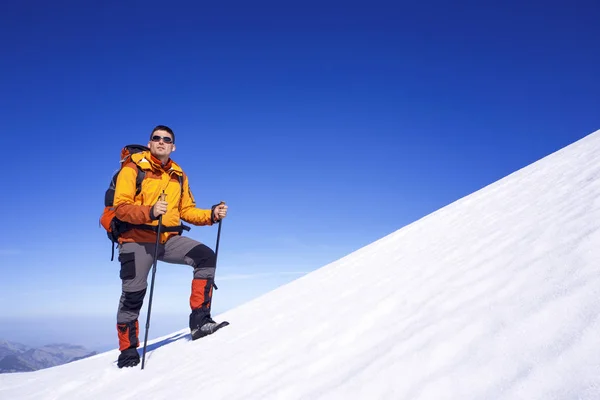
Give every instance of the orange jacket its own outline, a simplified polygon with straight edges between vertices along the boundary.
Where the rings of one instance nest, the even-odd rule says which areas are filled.
[[[114,197],[115,216],[121,220],[133,224],[145,224],[154,226],[158,225],[158,219],[151,220],[151,209],[158,199],[160,194],[164,191],[168,205],[167,211],[162,217],[163,226],[176,226],[180,225],[181,220],[197,226],[213,224],[211,209],[201,209],[196,207],[195,200],[190,190],[187,176],[183,171],[180,166],[171,160],[164,166],[148,151],[133,154],[129,162],[123,166],[117,178]],[[123,233],[119,239],[119,243],[128,242],[156,242],[156,232],[148,230],[134,228]],[[142,183],[140,193],[136,195],[136,178],[138,171],[137,165],[146,172]],[[162,232],[160,242],[164,243],[177,232]],[[179,176],[183,176],[183,193],[179,181]]]

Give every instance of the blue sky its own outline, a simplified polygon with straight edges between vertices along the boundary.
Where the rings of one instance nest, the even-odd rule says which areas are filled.
[[[566,6],[513,2],[488,7],[472,2],[449,6],[441,2],[401,5],[390,2],[309,2],[294,6],[277,3],[127,3],[111,1],[92,7],[83,3],[28,1],[2,6],[0,80],[5,173],[1,206],[5,216],[0,245],[0,338],[33,342],[65,340],[99,347],[116,345],[114,322],[120,288],[117,261],[110,262],[110,243],[98,223],[107,184],[117,165],[122,145],[146,142],[151,127],[163,123],[175,129],[177,147],[173,157],[187,172],[199,206],[207,208],[223,199],[230,205],[229,217],[223,222],[214,309],[221,312],[319,268],[599,129],[600,66],[598,12],[591,1]],[[190,269],[158,263],[151,336],[183,328],[187,324]],[[187,235],[214,247],[217,227],[194,227]],[[45,328],[32,335],[31,325],[42,322]]]

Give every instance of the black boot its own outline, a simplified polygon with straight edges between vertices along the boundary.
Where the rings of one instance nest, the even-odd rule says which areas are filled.
[[[136,348],[128,348],[130,349],[123,350],[119,356],[117,364],[119,368],[128,367],[134,367],[138,365],[140,361],[140,357],[138,352]]]
[[[190,315],[190,328],[192,340],[196,340],[203,337],[211,334],[223,327],[230,324],[226,321],[218,323],[211,318],[209,313],[206,310],[198,309],[193,311]]]

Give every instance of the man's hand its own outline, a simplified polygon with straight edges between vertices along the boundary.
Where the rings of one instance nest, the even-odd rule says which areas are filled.
[[[226,217],[228,208],[227,204],[221,203],[214,208],[214,218],[217,222],[218,221]]]
[[[152,214],[156,220],[159,216],[164,215],[167,211],[168,202],[164,201],[158,200],[155,204],[152,209]]]

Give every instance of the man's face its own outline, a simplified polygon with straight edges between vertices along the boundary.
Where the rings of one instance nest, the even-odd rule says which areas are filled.
[[[175,150],[175,146],[173,143],[173,139],[170,133],[166,131],[162,130],[156,130],[152,135],[151,139],[148,144],[152,155],[160,159],[166,160],[170,157],[171,152]]]

